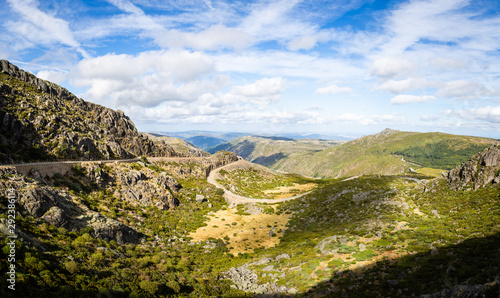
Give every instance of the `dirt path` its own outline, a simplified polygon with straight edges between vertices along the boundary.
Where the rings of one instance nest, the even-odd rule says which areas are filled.
[[[222,178],[218,172],[223,169],[241,165],[248,162],[244,160],[239,160],[239,161],[220,167],[212,171],[207,178],[207,181],[215,186],[224,190],[224,197],[231,207],[234,203],[234,205],[250,203],[263,203],[272,204],[284,202],[292,200],[297,199],[310,193],[311,191],[298,195],[286,198],[276,199],[260,199],[250,198],[238,195],[226,189],[215,180]]]

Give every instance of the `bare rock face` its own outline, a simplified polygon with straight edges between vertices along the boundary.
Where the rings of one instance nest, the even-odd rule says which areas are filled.
[[[64,88],[48,81],[38,78],[34,75],[21,69],[5,60],[0,60],[0,71],[3,75],[0,84],[0,142],[9,145],[0,154],[0,163],[46,160],[67,159],[101,160],[106,159],[124,159],[142,155],[155,157],[184,156],[167,144],[154,140],[145,134],[138,132],[133,122],[121,111],[117,111],[95,104],[87,102],[77,97]],[[189,152],[183,155],[189,156]],[[26,88],[31,86],[36,88]]]
[[[175,192],[179,191],[182,187],[176,180],[165,172],[161,172],[158,177],[155,178],[155,183],[162,187],[170,189],[170,190]]]
[[[171,193],[179,191],[182,187],[175,179],[164,172],[160,173],[159,174],[149,170],[131,170],[121,167],[116,167],[115,170],[118,182],[116,188],[115,195],[135,204],[146,206],[155,206],[162,210],[166,210],[176,208],[179,204],[179,200]]]
[[[126,243],[136,243],[139,237],[137,231],[115,220],[106,217],[94,211],[89,210],[86,206],[79,206],[73,202],[73,197],[66,192],[51,188],[29,180],[21,176],[11,168],[0,168],[0,195],[7,196],[7,190],[11,188],[15,189],[16,198],[20,207],[28,212],[32,216],[44,219],[49,223],[58,227],[63,227],[72,230],[79,230],[87,227],[91,227],[95,237],[107,240],[114,240],[121,244]],[[9,176],[9,180],[4,178]]]
[[[450,171],[448,174],[448,183],[452,189],[459,190],[471,185],[474,190],[484,187],[490,184],[500,184],[500,145],[493,145],[484,151],[474,156],[468,161],[463,164],[459,167]]]
[[[88,222],[88,226],[92,227],[93,231],[93,236],[97,238],[103,239],[108,241],[113,240],[120,244],[129,243],[133,243],[137,241],[138,237],[138,233],[133,229],[115,220],[105,217],[101,215],[96,212],[92,212],[92,217]]]
[[[139,181],[146,179],[146,176],[141,172],[137,170],[132,170],[127,173],[123,173],[120,178],[125,185],[132,186],[136,185]]]
[[[45,187],[37,187],[22,191],[20,197],[19,201],[21,206],[28,211],[29,214],[38,217],[42,216],[53,207],[60,205],[60,197],[57,192],[51,190]]]
[[[68,219],[66,213],[60,208],[56,206],[52,206],[42,217],[42,218],[52,225],[59,227],[63,227],[67,225],[68,221]]]

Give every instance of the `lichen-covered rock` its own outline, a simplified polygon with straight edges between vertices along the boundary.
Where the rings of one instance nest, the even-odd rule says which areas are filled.
[[[60,208],[56,206],[52,206],[41,218],[45,220],[49,223],[55,226],[59,227],[63,227],[67,226],[68,222],[68,220],[65,212]]]
[[[285,286],[280,286],[274,282],[270,283],[271,282],[260,284],[258,282],[258,275],[254,271],[250,269],[246,266],[241,266],[239,267],[233,267],[229,269],[226,273],[226,277],[234,283],[234,287],[238,289],[246,292],[250,292],[261,295],[266,294],[288,293],[290,292],[297,293],[297,290],[293,288],[289,288]],[[267,267],[273,267],[271,265]]]
[[[113,240],[120,244],[129,243],[133,243],[137,242],[138,238],[138,233],[133,229],[117,221],[103,216],[97,213],[93,213],[92,219],[87,223],[93,230],[93,236],[98,238],[103,239],[108,241]]]
[[[113,168],[118,182],[115,188],[115,196],[122,198],[132,203],[144,206],[155,206],[162,210],[166,210],[176,208],[180,203],[171,192],[181,190],[181,185],[172,177],[165,173],[157,173],[151,170],[145,168],[145,170],[134,170],[124,166],[114,165]]]
[[[457,168],[452,170],[448,174],[448,183],[452,189],[459,190],[471,185],[475,190],[490,184],[500,184],[500,145],[493,145],[476,155],[466,162]]]
[[[60,197],[58,193],[46,187],[34,187],[25,190],[21,192],[19,202],[22,207],[27,210],[29,214],[36,217],[40,217],[44,215],[49,209],[55,206],[59,205]]]
[[[115,220],[106,217],[94,211],[89,210],[85,205],[78,205],[73,201],[75,198],[63,191],[39,184],[38,182],[28,179],[20,175],[12,168],[0,168],[0,195],[7,196],[7,189],[13,189],[16,196],[16,200],[21,208],[27,211],[32,216],[40,218],[57,227],[63,227],[73,230],[80,230],[86,227],[91,227],[95,237],[107,240],[114,240],[121,244],[138,241],[138,233],[133,229]]]
[[[167,188],[171,190],[176,192],[180,190],[182,187],[176,180],[165,172],[163,172],[158,175],[158,177],[154,178],[155,183],[162,187]]]
[[[135,185],[140,181],[146,179],[146,176],[141,172],[136,170],[132,170],[127,173],[123,173],[120,177],[120,178],[125,185],[131,186]]]

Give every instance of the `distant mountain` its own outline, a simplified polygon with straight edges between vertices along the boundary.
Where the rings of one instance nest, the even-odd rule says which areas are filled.
[[[84,101],[58,85],[38,78],[32,74],[24,71],[5,60],[0,60],[0,163],[65,159],[97,160],[102,159],[120,159],[143,155],[152,156],[177,156],[183,154],[176,151],[170,146],[162,142],[156,142],[147,135],[138,132],[133,122],[121,111],[117,111],[95,104]]]
[[[216,146],[222,143],[226,142],[226,140],[218,138],[205,136],[194,136],[196,137],[192,137],[185,139],[189,142],[205,150]]]
[[[178,132],[155,132],[154,135],[159,135],[180,138],[204,150],[214,147],[220,144],[241,136],[248,135],[248,133],[223,132],[201,131],[196,131],[192,131]]]
[[[235,139],[229,142],[221,144],[208,150],[210,153],[222,150],[233,152],[252,162],[271,167],[284,159],[293,159],[296,155],[311,154],[345,143],[342,141],[331,141],[316,139],[294,139],[282,137],[258,136],[243,136]]]
[[[457,166],[468,159],[473,155],[483,150],[491,144],[498,143],[494,140],[486,138],[453,135],[441,133],[428,133],[408,132],[386,129],[380,133],[364,137],[341,144],[314,140],[274,141],[268,139],[256,137],[243,137],[218,146],[209,151],[225,150],[233,152],[250,161],[270,167],[271,169],[300,174],[311,177],[342,177],[369,174],[401,174],[409,171],[410,166],[415,169],[426,167],[435,169],[448,170]]]
[[[153,134],[175,137],[183,139],[204,150],[208,150],[218,145],[243,136],[253,136],[253,133],[228,132],[200,131],[194,130],[193,131],[177,132],[156,132]],[[272,138],[281,137],[291,139],[320,139],[324,140],[347,141],[352,140],[353,138],[323,134],[303,133],[281,133],[277,135],[258,135],[264,138],[269,137],[274,137]]]
[[[205,151],[203,151],[200,147],[180,138],[171,137],[154,134],[147,134],[151,139],[159,143],[162,143],[174,149],[178,153],[190,156],[197,156],[199,157],[211,155]]]

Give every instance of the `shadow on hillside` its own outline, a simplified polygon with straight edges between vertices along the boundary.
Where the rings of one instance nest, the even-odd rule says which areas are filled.
[[[500,232],[484,237],[470,238],[459,243],[443,246],[430,250],[429,245],[427,250],[391,259],[385,258],[380,261],[359,268],[354,271],[346,271],[336,270],[328,277],[307,292],[296,295],[284,295],[279,297],[419,297],[419,295],[432,295],[427,297],[500,297]],[[294,221],[295,231],[288,231],[282,239],[280,252],[292,251],[299,243],[303,246],[315,246],[318,242],[307,240],[315,237],[319,240],[326,235],[335,235],[344,230],[356,233],[356,227],[362,228],[362,223],[368,219],[378,219],[377,209],[365,208],[378,198],[360,196],[360,193],[368,193],[371,188],[373,196],[378,190],[385,198],[392,199],[396,193],[390,193],[391,183],[395,177],[385,177],[365,176],[358,179],[336,182],[310,195],[308,200],[303,202],[298,201],[286,203],[291,207],[304,210]],[[314,222],[310,218],[317,218],[324,215],[330,222],[318,221]],[[256,297],[275,297],[271,295],[256,295]],[[350,189],[357,189],[357,192],[346,192]],[[334,210],[341,210],[340,215]],[[347,215],[352,217],[345,221]]]
[[[356,273],[351,271],[338,272],[327,281],[322,282],[306,293],[306,296],[325,297],[401,297],[428,294],[434,294],[438,297],[500,297],[500,233],[488,237],[468,239],[458,244],[443,247],[430,251],[405,256],[392,261],[387,260],[378,262],[376,266]]]
[[[335,273],[330,279],[320,283],[307,292],[294,295],[242,295],[238,297],[258,297],[262,298],[281,297],[371,297],[424,297],[428,298],[447,297],[478,297],[495,298],[500,297],[500,233],[487,237],[469,239],[455,245],[440,247],[436,250],[405,256],[391,261],[387,260],[378,262],[376,266],[371,268],[362,268],[361,272],[348,271]]]
[[[247,140],[244,140],[244,141],[237,145],[238,146],[230,150],[231,151],[241,156],[245,159],[249,157],[255,149],[255,144]]]
[[[271,166],[280,160],[285,158],[288,156],[284,154],[280,152],[280,153],[273,154],[268,156],[262,156],[255,159],[250,162],[258,164],[268,167]]]

